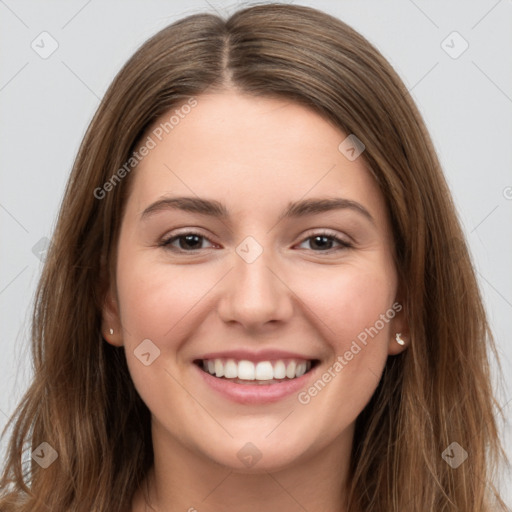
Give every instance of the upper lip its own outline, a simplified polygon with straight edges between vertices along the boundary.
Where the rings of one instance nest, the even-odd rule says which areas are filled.
[[[307,361],[316,360],[317,358],[302,354],[278,349],[267,349],[255,352],[242,349],[230,350],[206,353],[194,359],[195,360],[227,359],[242,360],[246,360],[254,362],[288,359],[298,359]]]

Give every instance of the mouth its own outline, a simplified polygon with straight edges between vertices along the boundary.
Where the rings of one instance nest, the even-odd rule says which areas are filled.
[[[248,386],[265,386],[282,384],[299,379],[308,373],[319,364],[319,360],[314,359],[308,360],[297,358],[291,358],[271,360],[266,360],[255,362],[244,359],[211,358],[213,359],[200,359],[194,360],[194,364],[203,372],[217,379],[235,384]]]

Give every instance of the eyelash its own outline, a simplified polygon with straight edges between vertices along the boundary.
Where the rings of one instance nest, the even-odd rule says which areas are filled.
[[[325,251],[317,250],[311,250],[316,253],[330,254],[339,250],[348,249],[353,247],[353,245],[345,240],[342,239],[336,235],[328,231],[322,231],[315,233],[308,236],[301,241],[299,245],[300,245],[306,241],[318,237],[324,237],[339,244],[341,246],[337,248],[332,248]],[[174,247],[171,246],[171,243],[187,236],[195,236],[213,243],[205,236],[193,231],[187,231],[163,240],[159,245],[165,249],[173,252],[183,254],[190,253],[192,254],[202,249],[185,250]]]

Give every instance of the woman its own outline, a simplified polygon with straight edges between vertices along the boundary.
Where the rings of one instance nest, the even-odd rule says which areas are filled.
[[[76,159],[38,291],[33,328],[35,379],[15,414],[0,498],[1,512],[26,511],[262,510],[359,511],[506,510],[492,482],[502,451],[498,437],[488,365],[489,350],[494,348],[477,284],[450,195],[425,126],[403,83],[378,51],[343,22],[311,8],[275,4],[242,9],[226,21],[209,14],[191,16],[169,26],[146,42],[117,75],[92,121]],[[21,466],[22,455],[30,456],[30,468]]]

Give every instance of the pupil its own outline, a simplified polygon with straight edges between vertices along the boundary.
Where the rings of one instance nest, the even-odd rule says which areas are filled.
[[[181,240],[185,240],[185,244],[180,243],[181,248],[190,248],[191,245],[193,249],[194,247],[195,249],[194,245],[196,245],[200,238],[198,235],[188,235],[181,237]]]
[[[187,248],[183,245],[190,247],[195,248],[194,246],[196,246],[200,240],[201,237],[197,235],[187,235],[180,238],[180,243],[181,248]],[[321,249],[330,248],[329,246],[332,242],[328,237],[321,235],[313,237],[313,243],[312,245],[317,247]],[[185,244],[181,243],[185,239]]]
[[[317,248],[321,248],[325,249],[327,244],[328,246],[331,242],[331,241],[328,237],[320,235],[321,236],[315,236],[313,239],[314,241],[312,245],[315,246],[316,244]],[[319,240],[323,240],[325,243],[320,242],[319,244],[318,242]]]

